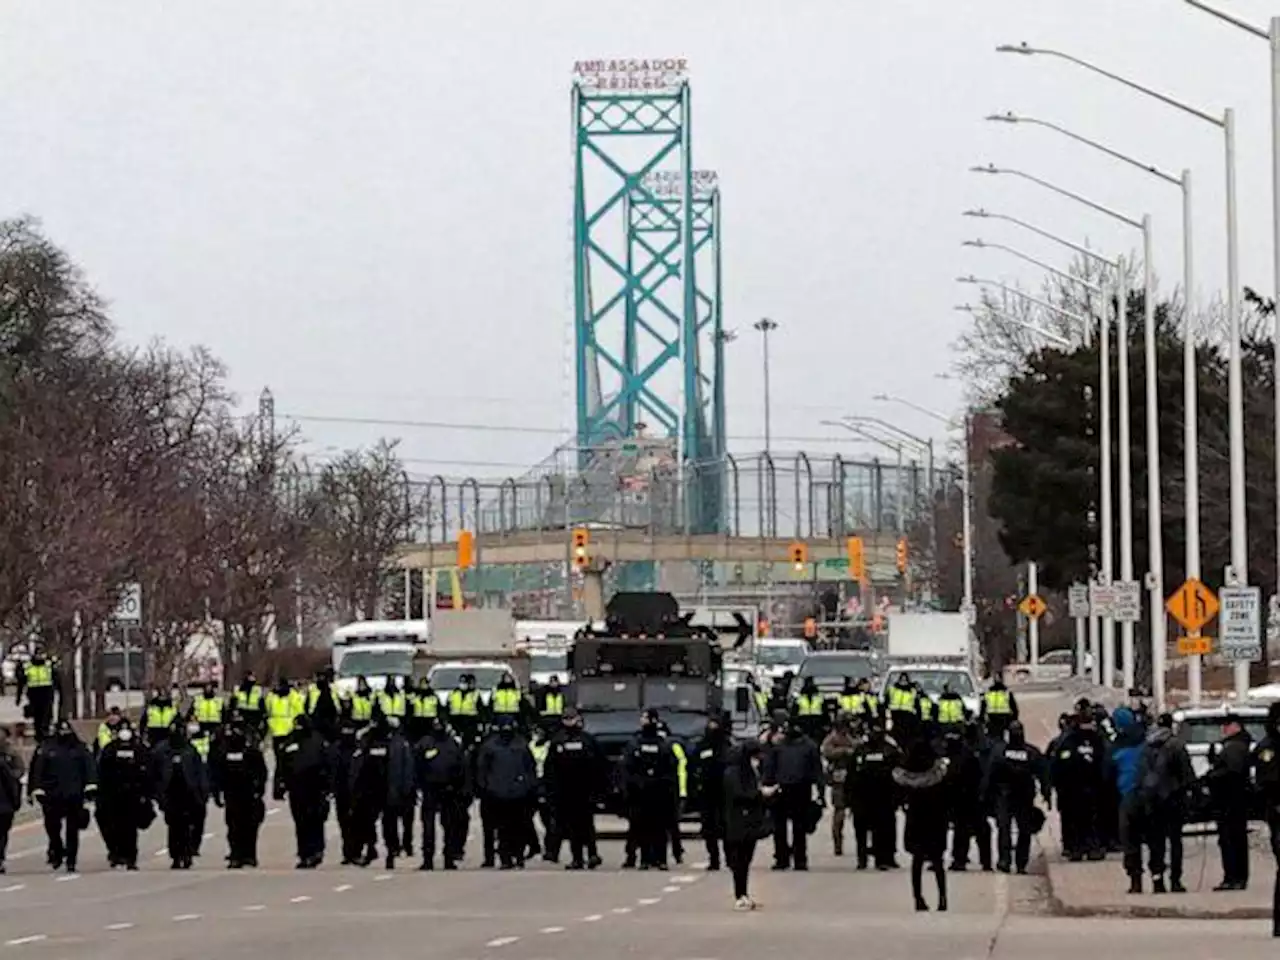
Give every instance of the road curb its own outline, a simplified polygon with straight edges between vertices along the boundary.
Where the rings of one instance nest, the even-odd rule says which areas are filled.
[[[1055,865],[1046,858],[1045,875],[1048,888],[1048,910],[1055,916],[1078,918],[1141,919],[1224,920],[1269,920],[1273,916],[1270,908],[1249,906],[1239,907],[1204,908],[1180,905],[1173,901],[1156,904],[1148,902],[1116,903],[1085,905],[1067,903],[1057,893],[1054,882]],[[1177,899],[1181,894],[1165,894],[1159,896]]]

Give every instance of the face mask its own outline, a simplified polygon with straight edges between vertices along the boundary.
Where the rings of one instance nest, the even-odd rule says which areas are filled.
[[[200,733],[200,728],[198,724],[195,724],[188,726],[187,731],[188,736],[193,737],[197,737]]]
[[[132,729],[122,729],[118,735],[118,739],[122,742],[129,742],[132,738]]]

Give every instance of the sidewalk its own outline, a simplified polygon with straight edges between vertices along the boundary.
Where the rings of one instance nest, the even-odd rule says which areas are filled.
[[[1218,919],[1271,919],[1275,869],[1264,825],[1254,823],[1251,835],[1250,887],[1245,892],[1215,893],[1211,889],[1221,881],[1220,861],[1215,834],[1185,834],[1183,880],[1187,894],[1150,894],[1150,875],[1144,877],[1145,894],[1128,894],[1129,879],[1124,873],[1119,854],[1110,855],[1105,861],[1070,863],[1060,853],[1057,815],[1051,815],[1039,838],[1044,852],[1051,907],[1058,915],[1087,917]]]

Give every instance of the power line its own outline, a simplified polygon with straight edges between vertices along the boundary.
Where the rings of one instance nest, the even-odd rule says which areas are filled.
[[[474,423],[314,415],[283,413],[280,417],[302,423],[322,423],[402,428],[545,435],[559,437],[566,442],[570,439],[560,429],[527,425],[480,424]],[[862,442],[847,435],[830,435],[826,436],[775,436],[770,439],[780,442],[849,444]],[[737,441],[763,441],[763,435],[730,435],[726,439]]]

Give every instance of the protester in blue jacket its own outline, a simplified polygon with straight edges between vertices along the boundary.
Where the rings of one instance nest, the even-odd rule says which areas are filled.
[[[1137,715],[1128,707],[1120,707],[1114,711],[1112,719],[1116,729],[1116,737],[1111,746],[1109,760],[1114,785],[1119,801],[1119,837],[1124,853],[1124,868],[1137,892],[1141,892],[1143,836],[1143,810],[1139,792],[1139,765],[1145,741],[1145,728]]]

